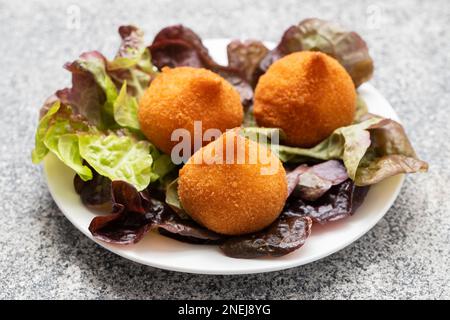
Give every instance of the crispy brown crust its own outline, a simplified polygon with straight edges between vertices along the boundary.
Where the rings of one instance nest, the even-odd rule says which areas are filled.
[[[231,84],[217,74],[205,69],[186,67],[178,68],[164,68],[161,74],[157,76],[145,93],[139,103],[139,120],[142,131],[150,141],[165,153],[170,154],[171,150],[177,142],[171,142],[171,134],[175,129],[184,128],[190,131],[193,138],[194,121],[202,121],[203,131],[213,127],[223,132],[227,129],[239,126],[243,119],[243,108],[241,104],[239,94]]]
[[[216,232],[228,235],[239,235],[258,231],[270,225],[279,215],[284,205],[287,195],[287,187],[285,170],[278,158],[265,147],[238,135],[234,130],[222,136],[217,140],[197,151],[180,171],[178,192],[183,207],[195,221]],[[226,139],[233,139],[232,144],[245,153],[245,164],[234,163],[230,164],[207,164],[213,157],[221,156],[221,152],[214,152],[221,144],[223,147],[222,151],[226,150]],[[257,149],[264,154],[268,156],[266,164],[262,164],[258,156],[258,164],[249,164],[249,152]],[[271,175],[261,175],[261,169],[273,165],[275,169]],[[236,152],[233,159],[237,159]],[[202,163],[201,158],[207,160]]]
[[[356,92],[351,78],[342,66],[334,59],[325,54],[318,52],[298,52],[289,55],[275,62],[259,80],[255,92],[254,114],[258,125],[266,127],[277,127],[283,129],[287,136],[286,143],[293,146],[310,147],[318,143],[327,137],[337,128],[351,124],[354,118],[356,103]]]

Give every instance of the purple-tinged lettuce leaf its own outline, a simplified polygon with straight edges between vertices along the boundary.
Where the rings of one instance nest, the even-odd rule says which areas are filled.
[[[280,160],[286,163],[303,163],[313,160],[342,160],[346,169],[349,178],[356,182],[360,186],[373,184],[391,176],[402,173],[426,172],[428,168],[427,163],[418,159],[402,126],[393,120],[383,118],[369,114],[365,114],[358,123],[336,129],[329,137],[314,147],[310,148],[303,148],[293,147],[272,143],[270,148],[279,156]],[[249,132],[267,135],[267,132],[274,132],[275,128],[244,128],[242,132]]]
[[[253,91],[250,85],[246,80],[244,76],[238,69],[222,66],[215,62],[209,54],[208,50],[203,44],[199,36],[190,29],[180,25],[174,25],[162,29],[155,37],[153,42],[149,48],[151,52],[153,64],[160,69],[164,67],[173,67],[188,66],[198,68],[205,68],[217,73],[233,85],[239,93],[241,97],[241,101],[244,106],[249,106],[253,98]]]
[[[227,49],[228,62],[228,66],[234,69],[239,70],[241,74],[245,75],[245,80],[249,83],[254,87],[256,84],[257,79],[255,77],[255,73],[262,59],[267,55],[269,51],[261,41],[252,40],[248,40],[244,42],[238,40],[234,40],[228,44]]]
[[[224,236],[218,234],[202,226],[190,219],[184,219],[168,207],[168,209],[160,212],[154,216],[153,223],[153,227],[158,227],[161,234],[171,237],[177,240],[190,243],[205,244],[219,242],[224,239]]]
[[[143,32],[132,26],[123,26],[119,28],[122,39],[122,44],[117,55],[114,60],[109,61],[98,51],[86,52],[73,62],[65,64],[65,68],[72,73],[72,87],[57,91],[56,95],[64,104],[72,106],[75,112],[81,114],[87,118],[90,123],[103,130],[112,128],[125,127],[136,129],[137,125],[134,115],[138,100],[148,86],[152,78],[157,72],[152,64],[149,51],[143,43]],[[120,88],[124,89],[117,104],[129,106],[128,108],[117,108],[115,104],[119,97]],[[124,124],[119,123],[126,117]],[[119,110],[119,114],[115,113]]]
[[[118,95],[116,87],[109,76],[106,71],[106,60],[104,56],[98,52],[93,51],[82,54],[78,59],[71,63],[66,63],[64,67],[72,73],[72,87],[57,91],[56,95],[64,105],[69,105],[73,108],[75,113],[83,115],[92,124],[101,129],[105,129],[114,126],[113,109],[114,102]]]
[[[318,199],[324,194],[333,186],[339,184],[348,179],[348,175],[345,167],[340,161],[334,160],[330,160],[325,162],[308,167],[307,165],[301,165],[287,174],[288,188],[289,195],[293,193],[298,197],[304,200],[313,201]]]
[[[238,92],[241,98],[241,102],[243,106],[247,109],[251,106],[253,99],[253,90],[251,86],[245,79],[239,70],[228,67],[219,66],[212,69],[211,70],[217,73],[233,85],[233,86]]]
[[[200,56],[193,46],[186,42],[181,40],[165,40],[152,44],[150,48],[151,51],[152,61],[160,70],[165,67],[175,68],[176,67],[187,66],[197,68],[201,68],[205,66]]]
[[[107,178],[100,175],[93,170],[93,178],[88,181],[84,181],[77,175],[74,176],[74,181],[73,181],[75,190],[80,196],[82,203],[86,206],[90,208],[98,211],[111,212],[112,208],[112,193],[111,180]]]
[[[194,238],[198,243],[208,243],[220,241],[223,237],[201,226],[190,220],[183,220],[168,206],[154,197],[151,190],[146,190],[139,192],[131,185],[122,181],[112,181],[112,200],[113,206],[112,213],[108,215],[97,216],[91,222],[89,229],[93,236],[98,239],[106,242],[118,244],[131,244],[139,242],[149,230],[154,229],[165,230],[164,234],[171,236],[183,241],[192,242]]]
[[[259,65],[259,74],[263,74],[270,66],[274,62],[284,56],[297,51],[321,51],[333,57],[340,62],[350,75],[356,87],[369,80],[372,76],[374,68],[372,59],[369,54],[367,46],[365,42],[357,33],[349,31],[341,27],[340,25],[316,18],[312,18],[301,21],[298,25],[288,28],[276,48],[269,52]]]
[[[141,29],[134,26],[128,25],[119,27],[119,33],[122,39],[122,43],[116,56],[112,61],[107,61],[106,69],[109,75],[116,84],[118,88],[122,87],[125,81],[127,84],[127,92],[133,97],[138,100],[142,95],[151,82],[158,73],[157,69],[153,66],[149,49],[144,44],[144,35]]]
[[[351,179],[355,179],[356,171],[361,160],[369,147],[371,143],[369,129],[373,125],[381,122],[384,118],[374,117],[360,123],[336,129],[329,137],[314,147],[309,149],[303,148],[292,147],[281,145],[278,148],[278,153],[282,162],[301,162],[308,158],[324,160],[342,159],[346,168],[348,175]]]
[[[418,158],[403,128],[399,123],[389,119],[384,119],[383,121],[373,125],[369,128],[371,140],[371,145],[360,162],[356,172],[355,181],[356,185],[369,185],[374,184],[388,177],[403,173],[427,172],[428,168],[428,164]]]
[[[199,36],[190,29],[181,25],[175,25],[164,28],[156,35],[150,47],[153,64],[160,69],[164,67],[173,67],[188,66],[198,68],[205,68],[210,69],[219,65],[210,57],[208,50],[203,44]]]
[[[247,259],[270,256],[277,257],[283,256],[296,250],[303,246],[311,231],[312,221],[309,217],[299,216],[287,216],[282,213],[279,218],[263,231],[248,235],[228,238],[220,247],[223,252],[228,256],[235,258],[247,258]]]
[[[283,214],[290,217],[309,217],[315,222],[322,224],[332,221],[340,220],[353,214],[362,202],[364,199],[368,191],[368,187],[358,187],[349,179],[339,184],[334,186],[318,199],[314,201],[308,201],[294,195],[289,198],[284,209]]]
[[[304,164],[298,166],[293,170],[286,173],[286,178],[288,189],[288,196],[290,196],[294,191],[297,188],[300,178],[301,175],[308,171],[308,165]]]
[[[122,181],[112,181],[112,192],[113,210],[111,214],[98,216],[93,219],[90,224],[89,230],[95,238],[106,242],[118,244],[131,244],[139,242],[151,227],[152,219],[158,212],[164,210],[164,205],[155,204],[145,209],[143,200],[139,192],[131,185]]]
[[[259,65],[256,69],[254,74],[256,80],[269,69],[269,68],[274,62],[291,53],[304,50],[302,49],[301,42],[299,39],[301,37],[299,28],[296,26],[290,26],[284,33],[278,45],[273,49],[268,52],[265,57],[262,58]]]
[[[84,53],[76,60],[64,66],[72,75],[72,87],[57,91],[55,95],[49,98],[41,109],[41,118],[36,135],[36,146],[32,154],[32,160],[36,163],[42,161],[46,154],[50,151],[71,168],[85,181],[93,178],[92,169],[111,180],[123,180],[132,184],[139,190],[145,189],[150,182],[165,174],[174,167],[169,158],[162,155],[147,141],[143,137],[139,130],[139,124],[137,116],[139,92],[145,90],[156,70],[151,63],[149,51],[144,45],[142,31],[129,25],[119,29],[122,39],[122,44],[114,61],[109,61],[100,53],[95,51]],[[120,94],[117,90],[121,87]]]
[[[122,41],[121,45],[116,55],[116,59],[120,58],[134,60],[140,57],[142,52],[145,47],[144,40],[144,34],[142,30],[135,26],[131,25],[125,25],[119,27],[118,31]],[[115,63],[119,63],[120,61],[124,61],[123,66],[130,60],[115,60]]]

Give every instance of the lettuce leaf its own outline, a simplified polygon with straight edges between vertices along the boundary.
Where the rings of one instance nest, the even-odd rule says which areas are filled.
[[[42,161],[45,157],[48,154],[49,150],[45,144],[44,139],[47,132],[48,127],[53,115],[59,110],[60,106],[60,101],[55,101],[50,107],[40,120],[37,129],[35,136],[35,147],[32,153],[32,161],[36,164]],[[47,107],[48,103],[43,106]]]
[[[117,89],[106,71],[106,59],[101,53],[94,51],[82,54],[79,58],[73,62],[65,64],[65,68],[72,73],[72,88],[67,88],[56,92],[56,96],[66,105],[70,105],[74,110],[74,112],[83,115],[92,124],[102,129],[106,129],[114,127],[115,123],[113,115],[113,105],[118,95]]]
[[[32,153],[33,163],[41,162],[49,151],[53,153],[63,162],[77,173],[83,181],[91,180],[95,173],[111,180],[122,180],[132,185],[140,191],[146,188],[150,182],[162,177],[175,167],[168,156],[160,154],[152,144],[145,140],[140,130],[137,114],[139,98],[157,72],[151,61],[149,50],[144,45],[142,31],[132,26],[119,27],[122,43],[114,60],[110,61],[97,51],[84,53],[76,60],[64,66],[72,75],[72,87],[57,91],[55,95],[49,98],[41,109],[41,117],[36,134],[35,147]]]
[[[312,223],[312,219],[306,216],[294,215],[287,216],[283,211],[277,219],[269,226],[263,230],[252,234],[228,238],[219,248],[228,256],[235,258],[246,258],[246,259],[270,256],[275,257],[283,256],[292,252],[302,247],[309,236],[311,232]]]
[[[343,160],[348,176],[359,186],[371,185],[391,176],[402,173],[426,172],[428,168],[428,163],[418,159],[402,126],[393,120],[383,118],[369,114],[361,118],[361,122],[337,129],[326,139],[312,148],[302,148],[271,144],[272,149],[279,157],[281,161],[288,163],[302,163],[313,160]],[[269,137],[278,129],[270,128],[246,128],[240,131],[250,138],[255,137],[255,133]]]
[[[139,130],[140,126],[138,118],[138,103],[136,97],[130,96],[127,92],[127,83],[125,80],[118,96],[113,105],[113,110],[114,120],[122,127],[126,127],[132,129]]]
[[[373,125],[369,128],[372,144],[361,160],[356,172],[355,181],[356,185],[369,185],[374,184],[390,176],[402,173],[424,172],[428,170],[428,164],[418,158],[402,126],[397,122],[385,118],[383,121]]]
[[[173,67],[182,66],[203,67],[212,68],[218,65],[209,54],[208,49],[204,46],[200,37],[192,30],[182,25],[179,24],[166,27],[159,31],[155,37],[150,47],[151,52],[154,64],[160,69],[165,66]]]
[[[150,154],[150,143],[147,141],[135,141],[131,136],[119,136],[113,133],[107,135],[99,134],[84,134],[79,136],[79,151],[82,158],[87,161],[92,168],[101,175],[106,177],[113,181],[120,180],[127,182],[135,186],[138,191],[145,189],[153,179],[157,178],[152,171],[152,164],[153,160]]]
[[[360,123],[336,129],[329,137],[314,147],[310,149],[285,146],[283,145],[279,146],[279,153],[280,159],[284,162],[300,162],[307,158],[311,158],[323,160],[342,159],[347,170],[349,177],[353,180],[355,179],[357,167],[369,147],[371,143],[369,131],[366,130],[384,119],[375,117]]]
[[[369,190],[369,187],[362,187],[356,186],[352,180],[348,179],[339,184],[332,186],[327,192],[317,199],[313,201],[304,199],[295,195],[291,196],[287,201],[284,209],[282,215],[290,216],[310,217],[315,223],[325,224],[332,221],[336,221],[347,217],[354,214],[358,208],[363,202]]]
[[[101,175],[112,180],[121,180],[131,184],[140,191],[144,189],[153,181],[161,177],[154,172],[153,158],[151,152],[154,148],[149,141],[139,140],[130,132],[126,130],[112,131],[102,131],[87,122],[83,116],[74,113],[71,107],[65,105],[57,100],[40,121],[36,136],[36,146],[32,153],[33,162],[37,163],[41,161],[50,150],[65,164],[71,168],[85,181],[92,179],[93,175],[91,168]],[[158,172],[162,175],[172,169],[168,163],[171,158],[163,157],[156,152],[152,153],[160,158]]]
[[[354,121],[354,123],[357,123],[361,121],[368,113],[368,107],[366,103],[362,97],[358,94],[357,93],[356,110]]]
[[[150,47],[152,57],[152,61],[160,70],[164,67],[171,67],[188,66],[196,68],[205,68],[217,73],[233,85],[239,93],[244,107],[250,106],[253,98],[253,89],[246,79],[242,71],[229,66],[222,66],[215,62],[209,54],[208,50],[203,44],[199,36],[192,30],[181,25],[174,25],[162,29],[155,37]]]
[[[122,87],[124,82],[127,82],[127,90],[129,94],[139,100],[150,83],[158,73],[157,68],[152,64],[150,50],[144,45],[144,33],[138,28],[134,26],[128,25],[119,27],[119,33],[122,39],[121,45],[116,56],[112,61],[108,61],[106,68],[110,76],[118,87]]]
[[[139,192],[131,185],[123,181],[113,181],[111,185],[112,196],[111,200],[112,204],[112,212],[108,215],[101,215],[94,218],[89,225],[89,230],[95,238],[106,242],[125,245],[139,242],[150,229],[156,229],[163,234],[181,241],[193,243],[216,243],[221,241],[224,237],[209,230],[199,225],[191,220],[182,220],[169,206],[153,197],[153,194],[147,190]]]
[[[262,59],[259,68],[259,75],[263,74],[270,66],[274,62],[284,56],[297,51],[321,51],[333,57],[340,62],[350,75],[356,87],[369,80],[372,76],[374,68],[372,59],[369,54],[367,45],[363,39],[356,33],[345,29],[339,25],[331,22],[315,18],[310,18],[302,21],[297,25],[292,26],[285,31],[279,44]]]
[[[46,144],[53,153],[64,163],[72,169],[79,175],[82,180],[86,181],[92,179],[93,175],[91,169],[87,166],[83,164],[83,160],[80,154],[79,145],[79,138],[77,134],[62,134],[57,140],[50,136],[52,135],[52,130],[49,130],[48,135],[51,140],[45,140]],[[52,141],[56,144],[53,145],[48,141]],[[56,127],[54,126],[52,129]]]
[[[341,183],[348,179],[348,175],[346,169],[340,161],[330,160],[309,167],[305,164],[303,164],[291,171],[287,173],[286,177],[288,184],[288,195],[294,194],[296,196],[304,200],[315,201],[323,195],[333,186]]]
[[[175,164],[172,161],[170,156],[166,154],[159,154],[159,152],[156,156],[154,153],[151,153],[154,160],[152,165],[152,169],[153,173],[159,177],[161,179],[171,172],[176,168]]]
[[[78,143],[78,139],[77,132],[89,130],[88,126],[82,118],[73,116],[71,108],[61,104],[58,100],[50,108],[47,113],[40,121],[36,136],[36,146],[32,153],[32,159],[34,163],[40,162],[50,150],[53,153],[64,163],[71,168],[84,180],[92,179],[92,172],[89,167],[85,166],[79,152]]]
[[[256,86],[257,79],[255,76],[255,72],[259,65],[262,59],[267,55],[269,51],[261,41],[252,40],[248,40],[244,42],[238,40],[234,40],[228,44],[227,49],[228,63],[229,67],[239,70],[245,77],[246,81],[252,85],[252,88]]]
[[[97,211],[106,212],[111,212],[112,208],[112,195],[111,180],[98,174],[97,172],[93,171],[93,177],[91,180],[85,181],[82,180],[79,175],[74,175],[73,183],[75,190],[80,196],[82,203],[86,206]]]
[[[157,69],[152,65],[150,53],[143,43],[143,34],[141,30],[133,26],[123,26],[118,29],[122,39],[122,43],[114,60],[110,61],[97,51],[83,53],[77,60],[65,64],[65,68],[72,73],[72,87],[57,91],[56,96],[62,103],[72,106],[75,112],[82,115],[101,130],[123,127],[138,129],[135,113],[138,100],[157,73]],[[118,105],[115,104],[120,95]],[[123,90],[119,95],[119,89]],[[115,113],[119,110],[119,114]]]
[[[181,204],[181,203],[178,192],[178,177],[171,182],[167,185],[166,190],[166,194],[165,201],[180,218],[185,220],[189,220],[191,219],[189,215],[185,212]]]

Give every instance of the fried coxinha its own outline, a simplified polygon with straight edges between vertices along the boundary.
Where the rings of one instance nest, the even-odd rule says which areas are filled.
[[[164,67],[162,72],[151,84],[140,101],[139,112],[139,118],[141,129],[148,139],[164,152],[170,154],[173,146],[178,143],[171,140],[171,136],[174,131],[181,128],[188,130],[194,136],[194,121],[201,121],[203,129],[218,129],[222,132],[228,129],[240,126],[243,120],[243,107],[241,103],[239,94],[233,86],[219,75],[206,69],[187,67],[170,68]]]
[[[183,207],[193,219],[208,228],[218,233],[229,235],[239,235],[258,231],[270,225],[279,216],[287,197],[287,189],[286,174],[281,162],[270,150],[263,145],[240,136],[237,129],[223,134],[220,138],[197,151],[180,170],[178,191]],[[228,165],[225,161],[231,157],[232,161]],[[241,164],[238,158],[241,154]]]
[[[292,146],[305,147],[314,146],[329,136],[335,129],[351,124],[355,116],[356,94],[355,88],[351,78],[344,68],[333,58],[321,52],[306,51],[293,53],[273,63],[265,74],[260,77],[255,92],[254,114],[257,122],[261,127],[282,128],[286,135],[286,143]]]

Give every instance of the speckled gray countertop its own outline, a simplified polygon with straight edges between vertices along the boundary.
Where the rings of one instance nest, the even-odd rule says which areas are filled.
[[[0,0],[0,298],[124,298],[129,299],[174,298],[254,298],[294,299],[357,298],[450,298],[450,133],[450,44],[448,30],[450,22],[450,3],[446,0],[428,2],[420,1],[174,1],[30,1],[22,2]],[[368,233],[349,247],[327,258],[308,265],[280,272],[238,276],[210,276],[176,273],[143,266],[123,259],[101,248],[72,226],[53,202],[44,180],[42,168],[31,164],[30,155],[40,105],[48,95],[70,83],[69,74],[60,67],[83,51],[97,49],[112,57],[118,43],[117,27],[122,24],[136,23],[145,30],[148,42],[161,27],[182,22],[205,37],[235,37],[277,40],[285,28],[304,18],[315,16],[338,21],[358,31],[367,41],[376,63],[376,72],[372,82],[390,101],[402,119],[409,135],[421,157],[430,163],[430,173],[408,177],[399,197],[384,218]]]

